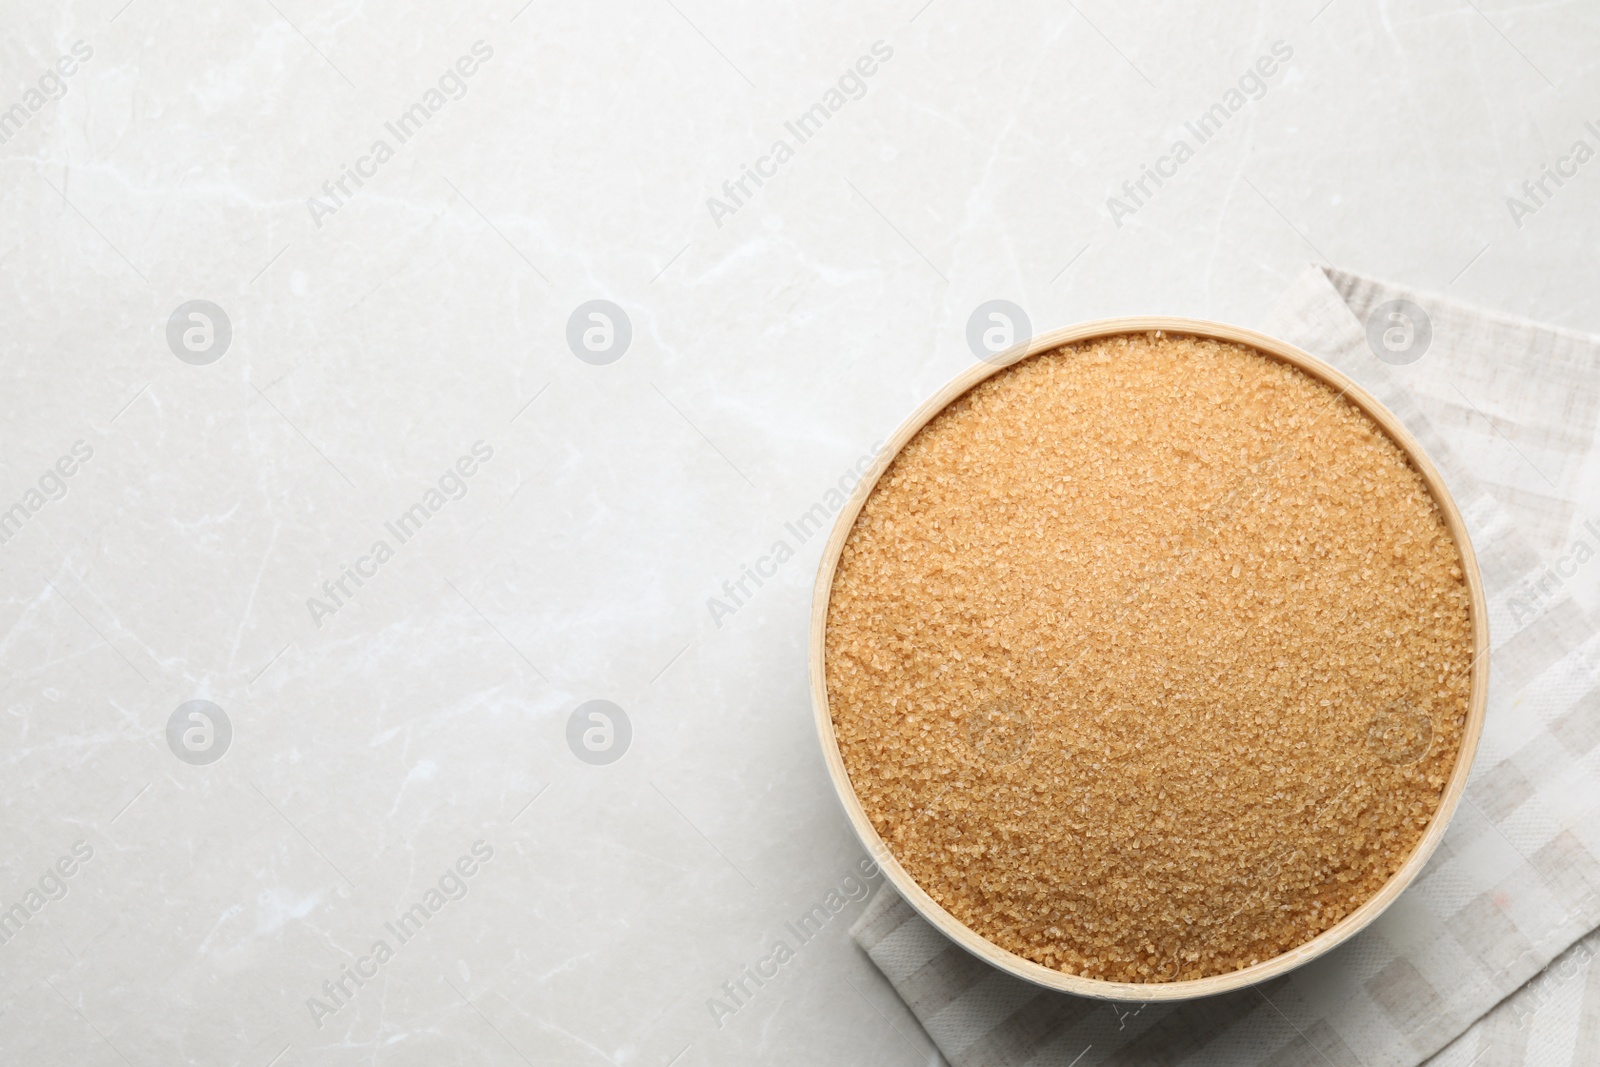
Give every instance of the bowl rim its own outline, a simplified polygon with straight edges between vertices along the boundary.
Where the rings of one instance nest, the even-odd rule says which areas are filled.
[[[829,776],[854,832],[891,885],[920,915],[955,944],[1002,971],[1042,987],[1098,999],[1150,1002],[1186,1000],[1229,992],[1275,978],[1329,952],[1371,924],[1413,882],[1439,844],[1462,797],[1481,736],[1488,695],[1489,639],[1487,611],[1480,570],[1464,520],[1441,476],[1414,437],[1396,417],[1352,379],[1298,347],[1257,331],[1216,321],[1172,316],[1133,316],[1088,321],[1046,332],[957,374],[899,425],[855,487],[836,517],[822,553],[813,590],[809,640],[810,691],[815,722]],[[1277,956],[1229,973],[1172,982],[1129,983],[1089,978],[1058,971],[1001,948],[955,918],[916,883],[876,831],[856,795],[836,739],[826,691],[826,621],[834,574],[845,542],[864,503],[895,456],[936,415],[980,383],[1023,359],[1069,344],[1105,337],[1152,332],[1214,339],[1239,344],[1290,365],[1336,389],[1384,430],[1422,476],[1458,545],[1469,594],[1473,642],[1469,704],[1456,763],[1440,797],[1437,811],[1412,853],[1376,894],[1318,936]]]

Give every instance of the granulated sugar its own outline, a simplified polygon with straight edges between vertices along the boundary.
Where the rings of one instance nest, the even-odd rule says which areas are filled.
[[[827,616],[826,684],[836,735],[855,791],[876,828],[918,884],[960,921],[1002,948],[1066,973],[1116,981],[1163,982],[1229,972],[1301,945],[1368,900],[1405,861],[1433,817],[1458,752],[1469,703],[1472,630],[1460,554],[1423,479],[1378,425],[1320,381],[1246,348],[1203,339],[1141,334],[1102,339],[1032,357],[977,386],[926,425],[888,467],[850,532],[834,579]]]

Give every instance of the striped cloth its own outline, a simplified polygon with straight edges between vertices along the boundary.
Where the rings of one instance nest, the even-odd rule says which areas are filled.
[[[1600,340],[1493,315],[1452,302],[1332,270],[1311,268],[1295,282],[1263,328],[1317,355],[1350,375],[1405,422],[1437,465],[1464,515],[1481,562],[1491,621],[1491,682],[1486,723],[1468,790],[1439,849],[1414,885],[1363,933],[1317,961],[1261,986],[1199,1001],[1162,1005],[1095,1001],[1047,991],[1002,974],[945,940],[889,888],[878,894],[852,932],[954,1067],[1157,1065],[1385,1067],[1594,1067],[1600,1056],[1600,772],[1600,638],[1572,593],[1600,577],[1600,515],[1584,483],[1600,420]]]

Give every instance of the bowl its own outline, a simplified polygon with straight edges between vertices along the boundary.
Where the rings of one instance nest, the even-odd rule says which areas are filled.
[[[1226,993],[1280,976],[1334,949],[1373,922],[1417,876],[1441,840],[1464,791],[1482,729],[1487,698],[1489,634],[1481,574],[1461,515],[1433,464],[1398,419],[1349,378],[1299,348],[1258,332],[1217,322],[1177,317],[1130,317],[1089,322],[1046,333],[959,374],[902,423],[839,512],[823,550],[813,594],[809,647],[811,693],[816,727],[831,781],[855,833],[885,874],[887,881],[921,916],[953,942],[1002,971],[1042,987],[1093,998],[1149,1002],[1181,1000]],[[1234,343],[1291,366],[1333,388],[1374,422],[1407,457],[1429,489],[1459,550],[1470,614],[1472,655],[1468,708],[1457,757],[1434,815],[1412,852],[1376,894],[1317,936],[1281,954],[1234,971],[1191,979],[1161,982],[1121,982],[1092,978],[1055,970],[999,947],[954,917],[917,884],[877,832],[856,794],[836,739],[826,686],[826,633],[829,601],[840,555],[860,511],[884,470],[919,430],[965,392],[1014,363],[1061,346],[1119,335],[1155,331]]]

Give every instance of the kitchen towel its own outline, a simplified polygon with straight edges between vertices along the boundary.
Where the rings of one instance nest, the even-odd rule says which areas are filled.
[[[1600,514],[1591,488],[1600,402],[1600,339],[1514,319],[1347,273],[1311,266],[1291,286],[1261,329],[1310,351],[1358,382],[1406,424],[1438,468],[1466,520],[1483,574],[1491,632],[1490,692],[1485,727],[1467,790],[1442,844],[1415,883],[1370,927],[1326,956],[1279,979],[1223,996],[1175,1004],[1110,1003],[1044,990],[999,972],[947,941],[887,886],[864,911],[852,933],[954,1067],[1157,1065],[1161,1067],[1364,1067],[1561,1067],[1600,1064],[1600,866],[1600,639],[1575,593],[1600,575]]]

